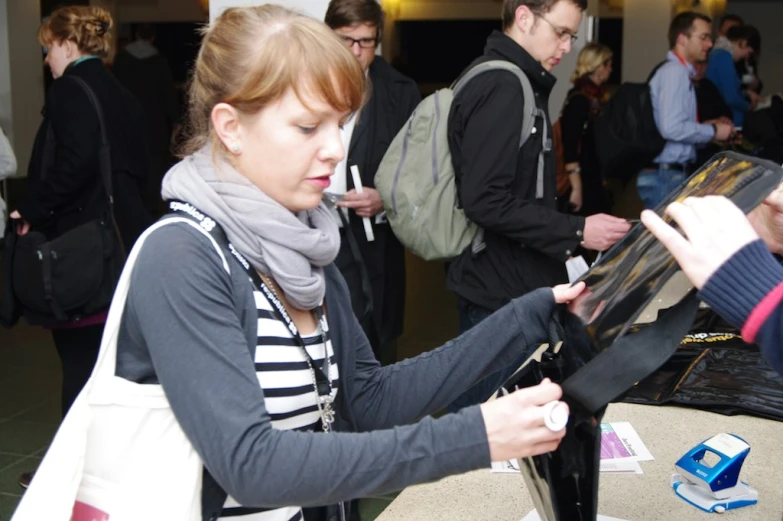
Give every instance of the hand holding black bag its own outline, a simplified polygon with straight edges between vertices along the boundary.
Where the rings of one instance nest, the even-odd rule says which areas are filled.
[[[110,148],[107,136],[102,109],[92,89],[81,79],[75,76],[68,76],[84,89],[96,111],[100,126],[101,142],[99,153],[99,165],[103,187],[107,201],[106,209],[101,217],[78,226],[51,240],[39,231],[32,231],[16,238],[11,269],[13,290],[27,322],[33,325],[50,325],[75,321],[108,308],[126,258],[123,242],[115,218]]]

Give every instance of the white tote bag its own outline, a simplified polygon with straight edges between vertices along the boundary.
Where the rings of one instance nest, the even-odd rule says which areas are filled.
[[[208,237],[222,258],[224,267],[228,270],[228,264],[222,251],[211,237],[193,221],[175,217],[155,224],[138,239],[127,260],[112,301],[96,365],[90,378],[61,425],[11,520],[14,521],[201,521],[201,491],[203,464],[176,420],[161,386],[137,384],[115,376],[118,332],[126,301],[133,267],[145,240],[157,228],[177,221],[192,225]]]

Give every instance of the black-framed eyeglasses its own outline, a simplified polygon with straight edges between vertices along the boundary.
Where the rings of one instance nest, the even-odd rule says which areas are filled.
[[[578,35],[555,25],[542,15],[536,13],[535,17],[536,16],[542,19],[551,26],[560,41],[564,43],[570,40],[572,44],[578,39]]]
[[[365,38],[355,39],[345,35],[337,35],[340,37],[347,47],[351,48],[354,44],[358,44],[360,48],[367,49],[374,48],[377,43],[377,37],[369,38]]]

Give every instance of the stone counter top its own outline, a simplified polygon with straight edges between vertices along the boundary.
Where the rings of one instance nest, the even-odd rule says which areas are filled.
[[[723,520],[728,521],[777,521],[783,519],[783,423],[746,416],[725,416],[685,408],[618,404],[611,404],[603,421],[630,421],[656,461],[640,462],[644,473],[640,475],[624,475],[600,474],[599,513],[631,521]],[[435,483],[410,487],[403,491],[376,521],[519,521],[534,507],[521,475],[492,473],[487,469],[447,478]],[[727,512],[722,515],[704,513],[676,496],[670,484],[675,462],[691,447],[720,432],[734,433],[745,439],[751,446],[751,451],[742,468],[741,479],[759,492],[759,501],[757,505]]]

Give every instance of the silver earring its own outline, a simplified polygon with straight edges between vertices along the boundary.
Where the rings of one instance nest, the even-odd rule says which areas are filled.
[[[240,145],[236,143],[235,143],[231,145],[231,151],[236,154],[237,153],[240,151]]]

